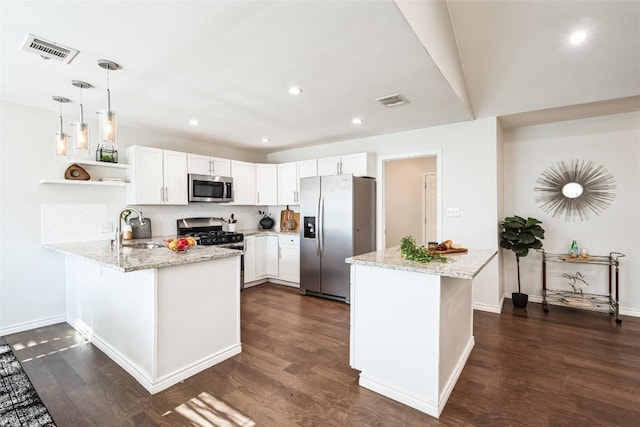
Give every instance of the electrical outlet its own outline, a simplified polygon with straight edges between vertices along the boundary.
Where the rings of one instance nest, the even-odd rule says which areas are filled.
[[[113,223],[109,222],[104,222],[106,223],[101,224],[100,228],[100,232],[105,233],[109,233],[113,232]]]
[[[450,217],[455,216],[457,216],[456,217],[460,215],[459,208],[446,208],[446,216]]]

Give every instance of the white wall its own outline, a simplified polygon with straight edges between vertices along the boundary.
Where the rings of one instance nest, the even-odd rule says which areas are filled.
[[[42,178],[62,178],[67,165],[66,160],[54,156],[53,137],[59,125],[57,113],[2,102],[0,140],[0,335],[28,329],[64,320],[65,305],[64,290],[64,265],[62,256],[41,248],[43,220],[52,228],[67,229],[70,221],[81,235],[91,235],[98,230],[100,218],[115,220],[113,212],[126,205],[126,187],[104,187],[39,184]],[[263,163],[267,157],[259,153],[246,152],[184,138],[119,126],[119,151],[122,163],[126,162],[125,147],[137,144]],[[255,228],[259,217],[255,207],[223,207],[211,204],[194,205],[179,207],[141,207],[144,213],[152,217],[154,233],[175,230],[175,220],[181,217],[200,215],[225,216],[234,211],[239,218],[239,227]],[[57,225],[51,223],[51,216],[42,216],[41,212],[66,212],[74,208],[92,213],[83,222],[75,222],[65,215],[61,217]],[[76,118],[74,114],[64,115],[65,130],[70,131],[69,123]],[[93,141],[97,138],[95,122],[90,122]]]
[[[381,158],[402,155],[415,155],[441,153],[441,160],[442,234],[443,239],[450,239],[470,248],[497,249],[498,205],[497,121],[495,117],[467,122],[415,130],[278,152],[269,155],[269,161],[275,163],[361,152],[374,152],[377,156],[378,176],[381,176]],[[500,312],[500,300],[497,261],[494,257],[489,266],[473,280],[475,308]],[[382,184],[379,178],[377,185],[378,213],[377,218],[378,248],[382,248],[380,237],[383,229],[383,219],[381,202]],[[445,217],[443,211],[448,207],[460,208],[460,217]]]
[[[640,317],[640,112],[629,113],[506,130],[504,134],[504,170],[505,182],[504,215],[532,216],[542,221],[545,231],[544,248],[550,252],[566,253],[571,242],[574,238],[592,254],[606,255],[613,250],[627,255],[621,259],[620,282],[620,297],[621,313]],[[605,212],[586,221],[566,222],[563,217],[554,219],[535,203],[535,181],[545,169],[561,161],[572,159],[591,160],[604,167],[613,174],[617,185],[615,201]],[[540,254],[534,253],[521,260],[521,278],[523,290],[536,300],[541,294],[541,265]],[[606,292],[606,267],[577,267],[582,274],[588,275],[589,291]],[[517,284],[514,256],[505,253],[505,264],[503,270],[507,292],[515,291]],[[558,287],[562,282],[559,272],[550,271],[551,286]],[[575,267],[570,272],[575,273]]]

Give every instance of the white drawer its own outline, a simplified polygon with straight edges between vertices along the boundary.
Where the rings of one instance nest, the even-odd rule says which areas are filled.
[[[279,235],[279,243],[281,246],[284,245],[299,245],[299,235],[290,235],[286,234],[288,235]]]

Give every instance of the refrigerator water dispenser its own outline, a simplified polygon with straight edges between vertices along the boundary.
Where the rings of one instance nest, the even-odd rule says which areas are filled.
[[[304,235],[303,233],[304,238],[310,238],[315,239],[316,237],[316,233],[315,222],[316,218],[313,216],[305,216],[303,219]]]

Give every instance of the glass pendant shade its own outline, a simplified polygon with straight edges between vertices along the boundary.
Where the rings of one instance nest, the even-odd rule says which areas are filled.
[[[85,123],[79,122],[75,122],[71,124],[74,128],[73,135],[72,133],[74,148],[77,150],[89,150],[89,126]]]
[[[70,102],[68,98],[57,96],[53,96],[52,99],[59,103],[59,115],[60,127],[59,132],[56,133],[55,144],[56,156],[67,156],[68,150],[68,142],[67,134],[64,132],[63,127],[62,108],[62,104]]]
[[[74,151],[80,153],[85,150],[87,155],[89,152],[89,128],[88,124],[84,122],[83,100],[82,96],[83,90],[91,87],[90,84],[83,81],[76,80],[72,80],[72,85],[80,89],[80,116],[78,121],[72,123],[73,129],[72,138]]]
[[[56,135],[56,155],[59,156],[66,156],[68,147],[67,140],[67,136],[65,133],[61,132],[57,132]]]
[[[99,116],[99,143],[107,143],[112,145],[116,145],[116,115],[113,111],[107,110],[103,110],[98,112]]]

